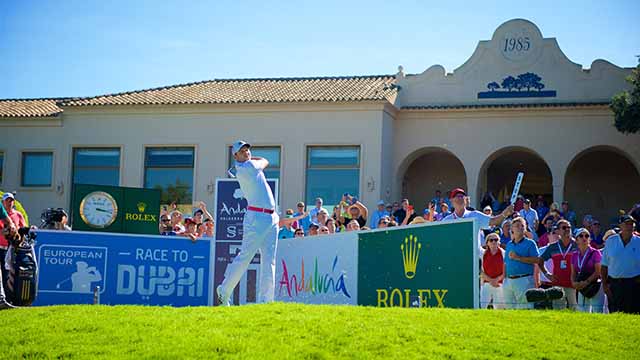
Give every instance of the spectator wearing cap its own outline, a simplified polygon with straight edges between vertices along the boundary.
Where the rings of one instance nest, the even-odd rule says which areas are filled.
[[[311,222],[319,223],[318,218],[318,214],[321,210],[328,214],[328,211],[324,208],[323,207],[323,199],[319,197],[315,199],[315,207],[309,211],[309,215],[311,219]]]
[[[482,282],[480,296],[480,307],[485,310],[491,302],[494,310],[504,308],[504,300],[502,283],[503,283],[505,273],[504,270],[505,265],[504,260],[504,251],[499,245],[500,240],[497,233],[493,232],[486,236],[487,249],[482,251],[482,267],[481,280]]]
[[[606,240],[601,263],[602,283],[604,291],[608,298],[610,312],[620,312],[640,314],[640,236],[634,235],[634,227],[637,222],[633,216],[629,215],[622,215],[619,220],[620,233],[611,236]]]
[[[520,215],[526,219],[529,229],[533,234],[535,240],[537,240],[537,233],[539,222],[539,217],[537,211],[531,207],[531,199],[525,199],[523,205],[523,209],[519,211]]]
[[[482,212],[486,215],[491,216],[493,215],[493,211],[490,205],[488,205],[484,207]]]
[[[585,228],[580,228],[575,233],[578,250],[574,255],[572,259],[571,273],[572,285],[578,292],[577,296],[578,310],[582,312],[596,312],[603,313],[604,309],[605,297],[604,292],[600,284],[602,255],[600,251],[590,246],[590,232]],[[595,286],[598,290],[594,293],[589,292]]]
[[[506,308],[519,309],[533,308],[533,303],[528,302],[526,296],[526,291],[535,287],[534,273],[535,265],[539,259],[539,253],[536,243],[531,239],[525,237],[526,222],[523,217],[518,217],[512,220],[511,229],[511,241],[506,245],[505,254],[505,265],[504,298]]]
[[[306,207],[304,202],[298,202],[297,205],[297,212],[293,213],[294,217],[297,217],[306,213],[307,215],[307,216],[302,217],[298,222],[300,228],[302,228],[305,233],[307,233],[309,229],[309,227],[311,223],[311,217],[308,212],[306,212]]]
[[[562,288],[564,292],[563,298],[553,301],[553,309],[564,309],[568,307],[572,310],[577,309],[576,295],[576,291],[571,282],[571,270],[572,258],[578,249],[576,242],[572,239],[571,224],[566,220],[561,220],[557,223],[560,240],[556,243],[548,246],[540,255],[538,264],[542,273],[548,278],[552,280],[552,285],[557,286]],[[553,261],[553,274],[546,269],[544,262],[550,259]]]
[[[450,194],[450,199],[454,207],[453,213],[443,219],[446,220],[453,220],[469,218],[474,218],[478,221],[480,229],[488,228],[499,225],[503,221],[510,215],[513,213],[513,205],[509,205],[502,213],[496,216],[492,217],[477,211],[470,211],[466,209],[465,203],[465,199],[467,196],[466,192],[460,188],[453,189]]]
[[[604,246],[604,234],[602,231],[601,225],[599,220],[595,219],[594,219],[591,225],[590,233],[591,241],[590,246],[596,249],[602,249]]]
[[[408,224],[411,225],[423,224],[429,221],[427,220],[423,217],[417,216],[419,217],[416,217]]]
[[[323,209],[319,211],[317,217],[317,223],[321,226],[326,226],[326,221],[327,221],[329,217],[328,213],[326,209]]]
[[[577,217],[575,212],[569,208],[569,202],[565,200],[565,201],[562,202],[561,208],[561,216],[565,219],[569,221],[571,225],[575,228],[577,225]]]
[[[313,236],[318,235],[320,224],[313,222],[312,222],[309,227],[309,231],[308,235],[311,236]]]
[[[341,222],[345,224],[349,224],[352,220],[356,220],[361,228],[362,227],[365,226],[368,216],[368,209],[361,202],[356,200],[348,209],[348,215],[343,215],[341,218]]]
[[[383,200],[380,200],[377,204],[377,210],[373,211],[370,224],[372,229],[378,228],[377,227],[380,220],[381,219],[387,216],[390,216],[390,214],[385,208],[385,204]]]
[[[450,215],[451,213],[449,210],[449,206],[446,202],[442,202],[444,203],[440,204],[440,213],[439,211],[436,215],[436,221],[441,221],[446,217]]]

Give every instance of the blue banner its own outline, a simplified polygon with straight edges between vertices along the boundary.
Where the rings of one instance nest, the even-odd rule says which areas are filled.
[[[217,241],[241,241],[243,232],[243,221],[247,206],[247,201],[241,190],[238,182],[234,179],[217,179],[216,184],[215,215],[215,237]],[[279,199],[276,189],[278,188],[276,179],[268,179],[267,181],[271,189],[275,199]]]
[[[184,306],[195,306],[211,304],[211,242],[201,239],[194,243],[184,237],[177,237],[67,231],[38,231],[36,251],[39,267],[38,294],[34,305],[77,304],[91,304],[94,300],[94,290],[100,286],[100,304],[132,304]]]

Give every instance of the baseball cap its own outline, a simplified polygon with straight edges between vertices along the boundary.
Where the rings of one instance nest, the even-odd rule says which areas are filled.
[[[632,221],[632,222],[636,223],[636,219],[632,216],[627,214],[628,215],[622,215],[619,219],[618,223],[620,224],[624,223],[628,221]]]
[[[385,202],[382,200],[381,200],[377,202],[377,205],[380,206],[385,205]]]
[[[450,198],[454,198],[456,195],[460,194],[467,195],[465,191],[461,188],[454,188],[450,193]]]
[[[484,207],[483,211],[484,211],[488,210],[493,211],[492,207],[489,205],[488,205]]]
[[[318,228],[320,227],[318,223],[312,222],[309,226],[309,228],[314,228],[312,227]]]
[[[251,147],[251,144],[248,143],[242,140],[237,140],[239,141],[234,142],[232,146],[232,154],[234,154],[238,152],[242,147],[246,146]]]
[[[194,210],[193,215],[194,217],[197,213],[204,214],[203,210],[201,209],[196,209],[197,210]]]
[[[195,223],[195,220],[194,219],[190,217],[186,217],[184,220],[185,225],[186,225],[190,223]]]
[[[15,200],[14,194],[10,192],[5,192],[7,193],[4,193],[2,197],[2,201],[6,201],[4,200],[11,198],[9,199],[13,199]]]
[[[586,233],[589,234],[589,231],[585,228],[579,228],[574,231],[574,237],[576,237],[580,234],[582,233]]]

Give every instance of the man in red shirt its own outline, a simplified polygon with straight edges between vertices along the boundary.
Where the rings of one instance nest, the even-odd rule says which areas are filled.
[[[572,238],[571,225],[569,221],[563,219],[557,222],[560,237],[560,241],[548,246],[540,255],[538,264],[543,275],[552,280],[552,285],[561,287],[565,293],[564,298],[552,301],[554,309],[564,309],[568,307],[572,310],[577,310],[577,304],[576,291],[571,282],[571,269],[572,257],[578,249],[576,242]],[[544,264],[550,258],[553,262],[553,273],[548,272]]]
[[[504,278],[504,250],[499,246],[500,239],[497,233],[489,233],[485,239],[488,247],[482,256],[482,281],[480,307],[485,310],[491,300],[494,309],[504,309],[504,300],[502,283]]]

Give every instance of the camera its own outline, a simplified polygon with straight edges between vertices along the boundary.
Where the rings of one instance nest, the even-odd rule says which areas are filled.
[[[41,228],[46,229],[55,229],[55,224],[61,222],[64,217],[69,217],[63,208],[47,208],[42,212],[41,217]]]

